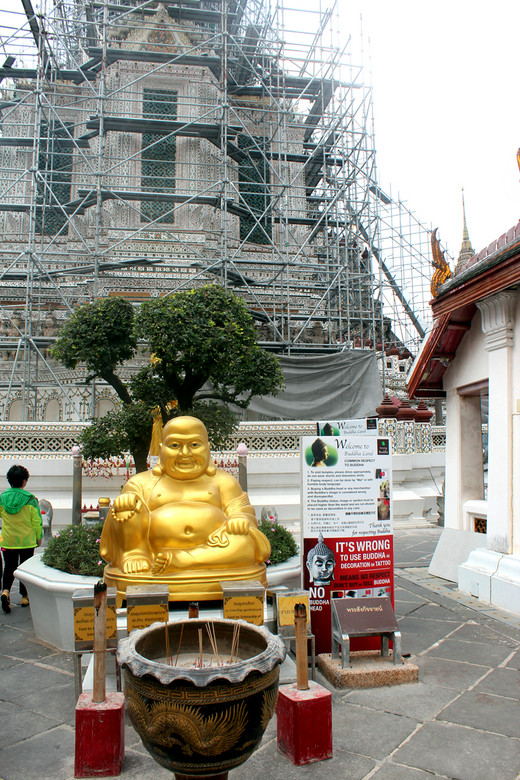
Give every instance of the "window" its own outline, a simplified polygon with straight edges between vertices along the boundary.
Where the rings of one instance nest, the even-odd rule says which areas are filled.
[[[160,195],[175,192],[175,172],[176,138],[163,133],[153,133],[145,132],[142,136],[141,171],[141,189],[145,192],[154,192],[157,196],[157,200],[151,201],[141,201],[141,219],[145,222],[156,221],[160,223],[173,223],[173,215],[171,211],[173,204],[161,201]],[[143,118],[150,118],[176,120],[177,115],[177,93],[169,90],[143,89]]]
[[[268,244],[272,236],[272,226],[269,213],[270,199],[270,192],[269,188],[270,180],[268,162],[263,153],[268,150],[268,142],[260,138],[254,138],[241,133],[237,137],[237,146],[246,154],[239,162],[239,190],[241,198],[240,205],[247,208],[251,212],[251,216],[240,216],[240,240],[252,242],[258,244]]]
[[[72,164],[73,160],[71,137],[73,132],[73,122],[59,123],[55,122],[49,123],[42,121],[40,125],[40,145],[38,157],[38,173],[36,199],[37,210],[36,215],[36,232],[48,236],[53,236],[60,232],[66,235],[67,214],[62,211],[59,205],[69,203],[71,196]]]

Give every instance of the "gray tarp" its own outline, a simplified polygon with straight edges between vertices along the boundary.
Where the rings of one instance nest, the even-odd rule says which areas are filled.
[[[248,418],[275,419],[333,420],[362,418],[373,414],[383,397],[381,381],[375,354],[362,350],[351,350],[333,354],[312,356],[280,357],[281,366],[285,377],[286,389],[276,396],[255,396],[248,408]]]

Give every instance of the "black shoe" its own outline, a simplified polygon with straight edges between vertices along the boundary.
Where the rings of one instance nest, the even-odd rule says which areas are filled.
[[[9,595],[6,590],[2,594],[0,599],[1,601],[2,610],[7,614],[11,612],[10,601]]]

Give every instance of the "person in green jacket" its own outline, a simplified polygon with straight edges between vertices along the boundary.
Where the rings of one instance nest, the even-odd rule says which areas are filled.
[[[13,465],[7,473],[7,479],[11,487],[0,495],[0,516],[2,520],[2,549],[4,561],[3,590],[0,598],[3,611],[8,614],[11,610],[10,601],[10,592],[14,578],[14,572],[18,566],[33,555],[35,547],[40,546],[43,534],[42,519],[38,502],[35,496],[25,489],[29,476],[29,472],[25,467],[18,465]],[[27,606],[29,601],[25,585],[20,581],[21,607]]]

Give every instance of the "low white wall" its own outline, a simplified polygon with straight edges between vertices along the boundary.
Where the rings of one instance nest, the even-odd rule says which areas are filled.
[[[394,524],[419,524],[437,521],[437,499],[441,495],[444,476],[444,454],[439,451],[434,453],[398,455],[393,455]],[[247,458],[248,480],[248,493],[259,518],[262,507],[273,506],[276,510],[280,521],[288,525],[299,522],[301,516],[300,501],[300,456],[295,454],[286,456],[260,456],[252,455]],[[72,522],[72,457],[55,458],[2,460],[3,475],[13,463],[24,463],[31,475],[28,487],[37,497],[47,499],[53,506],[53,531]],[[126,480],[125,470],[121,468],[119,474],[110,478],[82,476],[82,506],[96,507],[100,497],[105,496],[113,500],[119,493]]]

